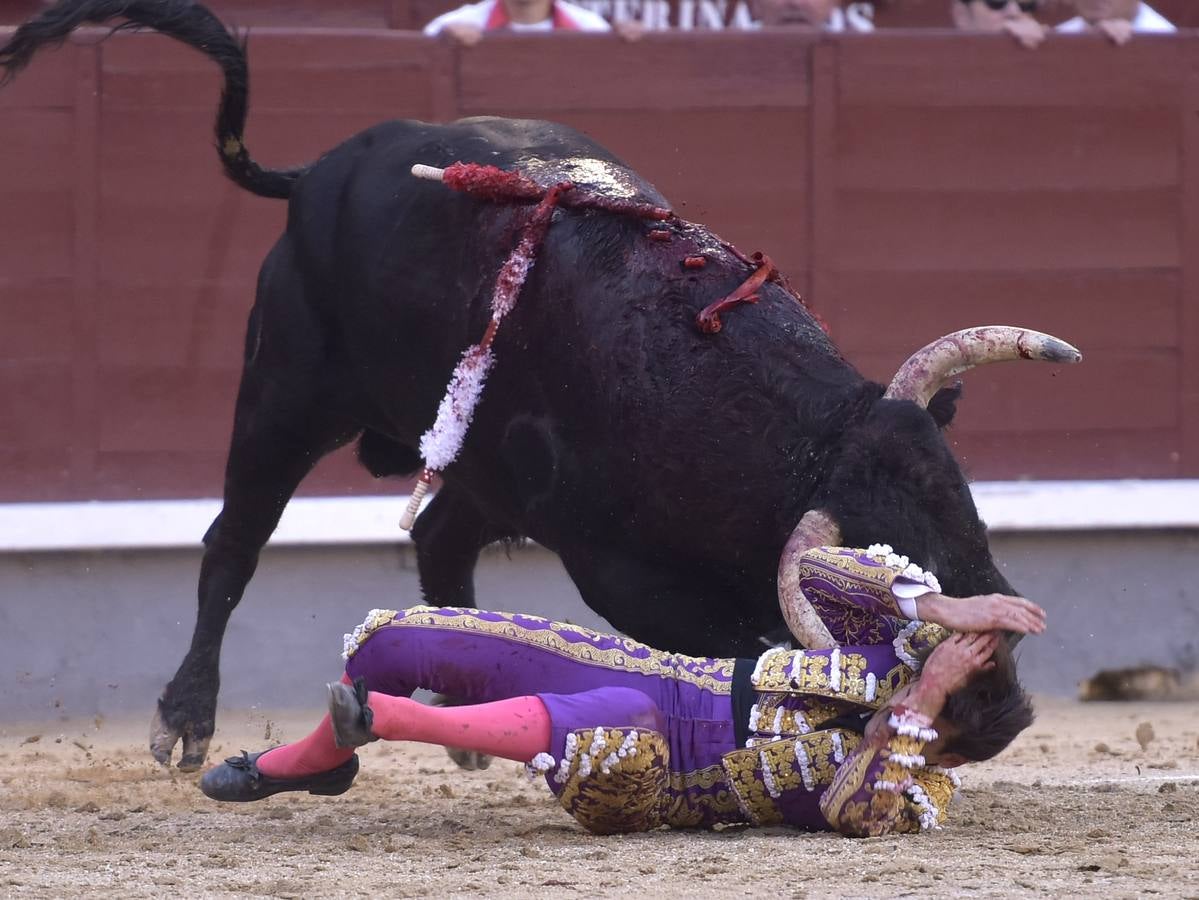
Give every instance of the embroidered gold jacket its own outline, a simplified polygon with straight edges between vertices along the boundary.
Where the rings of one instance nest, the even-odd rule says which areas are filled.
[[[868,743],[855,730],[821,726],[847,713],[876,711],[919,670],[919,659],[948,634],[938,626],[905,619],[892,588],[897,581],[919,583],[929,577],[885,545],[862,550],[823,547],[808,552],[801,561],[800,586],[841,647],[825,650],[768,650],[759,660],[750,681],[759,695],[752,709],[748,745],[724,756],[723,767],[744,814],[755,824],[781,823],[824,831],[830,826],[847,835],[863,836],[928,829],[941,822],[957,781],[950,772],[925,765],[922,739],[884,728]]]

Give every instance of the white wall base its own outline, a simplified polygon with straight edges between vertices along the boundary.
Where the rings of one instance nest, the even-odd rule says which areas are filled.
[[[1146,529],[1199,529],[1199,480],[1167,480],[980,482],[971,485],[980,514],[992,532],[1076,531]],[[0,552],[120,549],[184,548],[197,546],[222,505],[218,499],[0,504]],[[398,521],[408,501],[407,495],[358,497],[298,498],[290,502],[270,543],[279,546],[403,544],[410,541],[409,535],[398,528]]]

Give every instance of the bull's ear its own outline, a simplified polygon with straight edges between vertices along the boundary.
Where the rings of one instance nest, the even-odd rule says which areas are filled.
[[[950,425],[956,413],[956,404],[962,393],[962,382],[958,381],[950,386],[942,388],[935,393],[928,404],[927,410],[939,428],[944,428]]]

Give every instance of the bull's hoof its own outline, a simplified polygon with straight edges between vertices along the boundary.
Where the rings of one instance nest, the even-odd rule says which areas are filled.
[[[465,770],[471,771],[487,769],[491,765],[493,757],[482,752],[451,747],[446,747],[447,754],[456,765]]]
[[[211,726],[207,737],[196,737],[195,729],[189,725],[178,727],[168,726],[160,708],[155,711],[151,724],[149,745],[155,760],[162,765],[169,767],[175,746],[182,740],[182,754],[178,763],[178,768],[183,771],[196,771],[203,765],[212,739]]]
[[[275,778],[263,774],[257,767],[257,759],[266,751],[250,754],[243,751],[242,755],[226,759],[224,763],[209,770],[200,780],[200,787],[203,793],[211,799],[228,802],[247,802],[259,800],[280,792],[295,791],[306,791],[311,794],[332,796],[342,794],[350,788],[359,770],[359,760],[356,754],[335,769],[309,776],[291,779]]]
[[[492,757],[478,751],[452,747],[446,747],[447,754],[459,768],[469,771],[484,770],[491,765]],[[447,707],[462,705],[467,702],[442,694],[434,694],[430,701],[431,705]]]

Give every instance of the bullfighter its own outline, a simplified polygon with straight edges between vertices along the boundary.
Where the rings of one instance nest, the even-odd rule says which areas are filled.
[[[375,610],[344,641],[344,680],[329,685],[329,713],[313,733],[296,743],[228,759],[205,774],[200,787],[212,799],[251,802],[287,790],[332,795],[348,791],[359,769],[355,748],[375,739],[418,741],[465,748],[527,763],[531,774],[541,773],[563,807],[590,831],[603,834],[671,827],[784,824],[860,837],[938,828],[957,783],[952,767],[995,756],[1032,722],[1032,708],[1016,678],[1010,648],[997,629],[1026,634],[1044,631],[1045,611],[1026,599],[1002,595],[956,598],[941,595],[937,579],[882,544],[862,550],[823,546],[803,553],[798,571],[801,593],[839,645],[826,650],[770,648],[757,659],[695,658],[654,649],[628,639],[527,615],[422,606],[402,611]],[[448,694],[475,705],[436,709],[408,699],[418,686]]]

